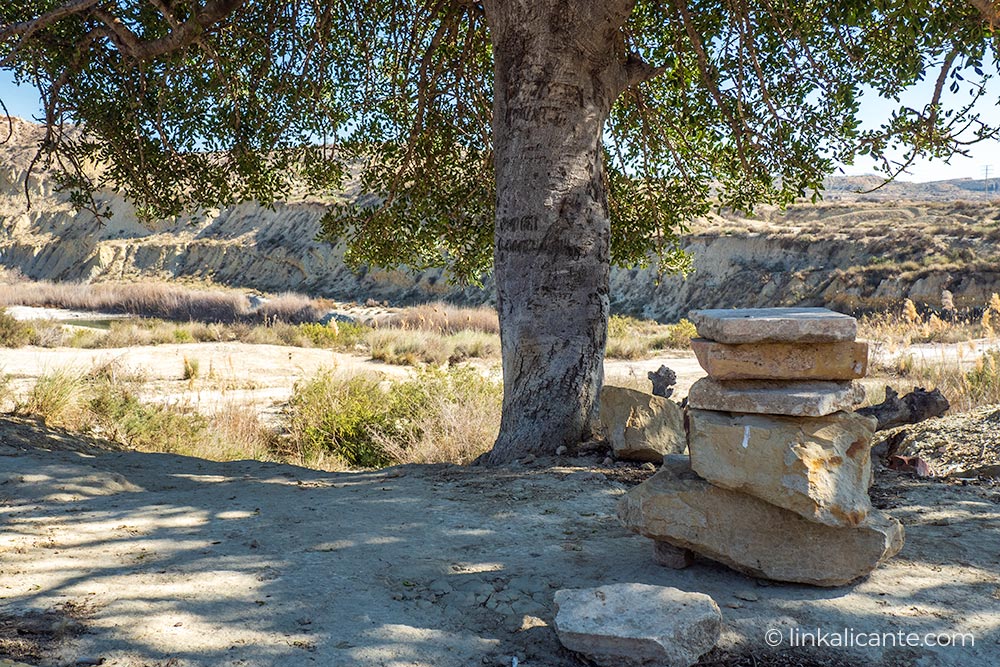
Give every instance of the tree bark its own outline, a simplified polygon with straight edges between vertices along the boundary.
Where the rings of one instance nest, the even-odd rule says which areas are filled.
[[[495,230],[495,276],[501,333],[504,395],[500,435],[485,461],[493,465],[528,455],[553,453],[561,445],[573,446],[588,438],[594,425],[603,372],[609,306],[610,234],[601,137],[612,103],[630,81],[620,28],[631,9],[631,2],[566,2],[559,0],[495,0],[485,5],[494,49],[495,77],[493,130],[497,195]]]

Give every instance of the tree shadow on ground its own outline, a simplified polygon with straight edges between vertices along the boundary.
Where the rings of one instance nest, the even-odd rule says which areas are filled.
[[[115,451],[35,423],[0,420],[1,595],[7,617],[41,614],[65,604],[85,605],[84,631],[44,645],[40,665],[70,664],[81,656],[98,656],[119,667],[159,664],[194,665],[512,665],[565,667],[582,663],[561,647],[552,628],[555,590],[635,581],[709,593],[721,605],[726,629],[721,647],[704,659],[703,664],[770,667],[863,664],[993,665],[998,648],[997,560],[1000,556],[1000,504],[959,490],[903,491],[895,511],[907,522],[909,543],[900,556],[855,586],[827,589],[762,582],[704,560],[680,572],[654,565],[651,541],[624,532],[612,513],[624,488],[589,470],[568,467],[480,469],[451,466],[405,466],[376,472],[331,474],[283,465],[255,462],[218,463],[172,455]],[[923,631],[974,628],[976,649],[847,651],[767,650],[762,643],[766,628],[792,626]]]

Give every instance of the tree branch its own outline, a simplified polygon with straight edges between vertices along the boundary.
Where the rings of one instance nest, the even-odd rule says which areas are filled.
[[[969,4],[979,11],[981,15],[991,28],[1000,26],[1000,3],[996,0],[969,0]]]
[[[72,0],[32,20],[17,23],[0,29],[0,41],[13,36],[21,36],[23,40],[36,32],[53,24],[66,16],[82,13],[97,5],[100,0]]]
[[[216,0],[207,3],[182,23],[176,24],[170,32],[164,37],[148,41],[141,40],[131,29],[118,19],[100,8],[94,9],[91,13],[110,29],[111,35],[123,54],[137,61],[147,61],[162,55],[176,51],[199,40],[206,30],[235,12],[245,4],[247,0]]]
[[[666,70],[666,66],[654,66],[646,62],[636,53],[629,53],[624,64],[625,76],[625,88],[633,87],[662,74]]]

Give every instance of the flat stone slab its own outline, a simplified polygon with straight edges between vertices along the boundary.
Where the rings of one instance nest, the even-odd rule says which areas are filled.
[[[689,667],[717,644],[721,631],[721,615],[719,607],[711,597],[702,593],[685,592],[675,588],[635,583],[606,585],[595,588],[556,591],[555,599],[558,610],[554,624],[560,640],[568,649],[582,654],[598,665],[614,667]]]
[[[812,522],[795,513],[749,495],[714,486],[694,473],[686,456],[672,455],[664,458],[664,464],[656,475],[630,490],[618,504],[618,516],[628,529],[655,540],[668,542],[679,548],[685,548],[747,574],[774,580],[825,586],[840,586],[865,576],[901,549],[904,541],[903,527],[897,520],[875,509],[858,527],[838,528]]]
[[[688,403],[691,408],[707,410],[802,417],[820,417],[844,410],[849,410],[864,401],[865,396],[864,386],[853,382],[811,381],[798,382],[763,380],[739,380],[722,382],[708,378],[701,378],[692,385],[688,395]]]
[[[711,378],[718,380],[765,379],[780,380],[851,380],[866,376],[868,365],[868,343],[862,342],[807,343],[752,343],[733,345],[720,343],[706,339],[692,339],[691,345],[701,366]]]
[[[712,309],[692,311],[688,318],[695,324],[698,336],[717,342],[729,344],[740,344],[766,342],[824,342],[853,341],[857,334],[857,322],[855,318],[823,308],[761,308],[757,309]]]
[[[683,452],[687,445],[681,408],[670,399],[623,387],[603,386],[600,396],[600,409],[601,421],[616,459],[659,463],[665,454]]]
[[[872,418],[853,413],[841,412],[818,418],[779,417],[692,409],[689,413],[689,443],[692,469],[699,475],[714,485],[746,493],[796,513],[809,520],[839,527],[852,527],[861,524],[872,508],[868,492],[871,480],[870,442],[877,422]]]

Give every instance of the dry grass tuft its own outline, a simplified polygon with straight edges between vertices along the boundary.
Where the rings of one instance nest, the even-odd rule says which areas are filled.
[[[472,358],[494,358],[500,355],[500,340],[497,335],[475,331],[463,331],[451,334],[443,334],[430,331],[389,328],[380,328],[368,332],[364,340],[372,358],[386,363],[404,365],[418,365],[422,363],[437,365],[460,362]]]
[[[408,462],[443,462],[466,463],[491,447],[498,431],[502,390],[501,384],[467,365],[445,369],[425,369],[409,380],[391,383],[374,374],[342,375],[328,372],[297,384],[286,415],[287,443],[286,456],[303,465],[326,468],[370,468]]]
[[[142,375],[112,362],[93,367],[87,374],[60,370],[41,376],[23,398],[15,401],[14,413],[19,416],[39,419],[49,425],[98,436],[132,449],[141,451],[174,453],[216,460],[252,459],[275,460],[276,436],[250,408],[230,405],[209,418],[196,413],[186,405],[147,402],[139,398],[147,379]]]
[[[664,325],[651,320],[641,320],[628,316],[612,315],[609,320],[606,353],[607,358],[627,359],[631,360],[645,358],[665,349],[689,349],[691,339],[696,336],[695,326],[685,318],[674,324]]]
[[[495,309],[485,306],[473,308],[455,306],[441,301],[407,308],[380,321],[381,326],[411,330],[429,331],[444,334],[451,334],[463,331],[473,331],[486,333],[499,334],[499,322]]]
[[[296,323],[315,321],[325,311],[318,302],[305,296],[289,293],[283,294],[266,301],[258,309],[253,309],[247,295],[235,290],[217,290],[201,289],[156,282],[147,282],[116,284],[57,283],[46,281],[21,281],[17,282],[0,282],[0,307],[17,305],[47,307],[131,315],[139,317],[211,323],[234,323],[239,322],[262,323],[278,321]]]

